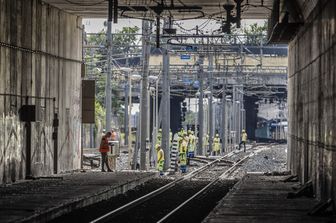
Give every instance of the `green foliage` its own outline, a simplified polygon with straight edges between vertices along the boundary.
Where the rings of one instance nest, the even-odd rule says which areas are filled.
[[[243,34],[247,35],[246,43],[250,45],[260,45],[260,41],[263,41],[264,45],[266,43],[267,39],[266,40],[267,30],[267,22],[266,22],[261,26],[260,26],[256,23],[254,23],[243,29]]]
[[[139,30],[139,27],[135,26],[133,27],[123,27],[122,30],[113,35],[112,44],[113,45],[112,50],[112,54],[117,55],[117,56],[114,57],[121,57],[117,54],[124,54],[121,56],[124,57],[126,52],[133,53],[140,51],[130,46],[132,46],[136,45],[139,39],[138,39],[136,35],[131,35],[133,34],[137,34]],[[88,38],[88,42],[93,45],[107,46],[106,45],[106,34],[105,30],[100,31],[97,35],[92,35]],[[106,59],[106,47],[102,48],[97,51],[100,52],[100,56],[104,55],[102,59]]]
[[[123,29],[117,33],[119,34],[113,37],[113,54],[117,54],[134,53],[137,51],[134,47],[130,47],[136,45],[138,41],[138,39],[136,35],[127,35],[130,34],[134,34],[138,33],[139,29],[139,27],[136,26],[132,27],[123,27]],[[124,56],[123,54],[122,57]]]
[[[95,122],[98,123],[98,121],[106,120],[105,119],[105,110],[101,104],[102,103],[100,103],[97,101],[95,101],[95,120],[96,118]]]
[[[102,123],[104,123],[105,117],[105,92],[107,65],[107,56],[106,37],[106,33],[103,29],[101,32],[96,35],[92,35],[88,36],[87,41],[87,45],[101,46],[97,48],[86,48],[86,55],[85,59],[87,64],[87,68],[88,78],[96,80],[96,123],[98,120]],[[135,34],[139,32],[139,27],[133,26],[135,27],[124,27],[121,31],[117,32],[118,35],[113,36],[112,50],[113,58],[124,57],[128,53],[136,53],[138,49],[129,46],[137,44],[138,39],[136,35],[127,35],[130,34]],[[111,87],[112,85],[112,110],[114,114],[122,121],[124,114],[124,106],[123,108],[124,101],[121,101],[118,97],[116,89],[120,89],[121,84],[119,79],[115,78],[112,78]]]
[[[105,104],[105,89],[106,81],[106,77],[105,75],[97,74],[96,78],[97,76],[98,78],[96,80],[96,99],[100,104],[104,106]]]

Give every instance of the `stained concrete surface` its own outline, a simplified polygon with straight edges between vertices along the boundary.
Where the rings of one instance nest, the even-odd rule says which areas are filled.
[[[317,217],[307,215],[308,211],[310,210],[318,203],[316,199],[303,197],[292,199],[287,199],[288,192],[293,192],[293,187],[298,186],[298,183],[290,182],[286,183],[282,181],[289,176],[267,176],[260,174],[248,174],[224,197],[213,211],[205,218],[204,223],[225,222],[231,223],[233,222],[237,223],[246,222],[250,223],[257,222],[269,222],[273,223],[284,222],[288,223],[293,222],[336,222],[336,216],[331,216]]]
[[[58,175],[52,178],[42,178],[38,180],[30,181],[26,181],[9,185],[4,185],[0,186],[0,222],[14,222],[27,221],[34,222],[47,221],[77,208],[83,207],[109,198],[115,195],[126,192],[127,190],[132,189],[138,185],[143,183],[156,176],[155,172],[114,172],[112,173],[90,172],[80,173]]]
[[[336,139],[335,135],[336,131],[336,68],[335,64],[336,58],[336,0],[322,0],[318,1],[304,0],[297,1],[304,16],[303,24],[295,38],[289,43],[288,103],[289,107],[289,155],[288,162],[293,174],[298,176],[301,182],[304,183],[310,180],[312,181],[317,198],[321,200],[336,199]]]
[[[46,4],[41,0],[0,0],[0,145],[0,183],[9,183],[24,179],[27,174],[35,177],[46,176],[54,173],[54,168],[58,173],[80,169],[81,144],[80,140],[81,128],[81,87],[82,37],[81,18]],[[36,105],[37,122],[33,122],[31,128],[31,138],[27,133],[25,123],[19,120],[18,112],[22,105]],[[54,114],[58,114],[58,122],[57,139],[53,138],[53,132],[57,132],[53,125]],[[30,138],[31,152],[27,147]],[[32,173],[28,172],[30,166]]]

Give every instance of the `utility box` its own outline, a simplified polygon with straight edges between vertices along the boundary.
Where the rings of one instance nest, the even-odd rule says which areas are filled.
[[[110,141],[108,142],[111,148],[110,153],[109,151],[109,155],[114,155],[119,156],[120,154],[120,142],[118,141]]]
[[[82,80],[82,123],[95,123],[95,80]]]
[[[36,111],[36,106],[34,105],[24,105],[19,109],[19,113],[20,121],[27,122],[36,122],[37,118]]]

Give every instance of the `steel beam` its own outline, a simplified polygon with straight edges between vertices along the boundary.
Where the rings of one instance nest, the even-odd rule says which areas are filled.
[[[209,79],[209,85],[210,89],[209,102],[209,153],[212,154],[213,150],[213,142],[214,134],[213,115],[213,54],[209,54],[208,56],[208,60],[209,66],[208,65]]]
[[[222,105],[221,126],[222,132],[222,136],[221,134],[222,142],[222,146],[221,150],[224,154],[226,152],[227,136],[227,108],[226,103],[227,105],[226,98],[226,85],[224,80],[223,82]]]
[[[198,146],[197,155],[203,155],[203,146],[204,128],[204,123],[203,104],[203,99],[204,95],[203,88],[203,69],[204,55],[199,55],[198,64],[199,68],[198,69],[198,78],[200,85],[199,105],[198,114],[199,131]]]

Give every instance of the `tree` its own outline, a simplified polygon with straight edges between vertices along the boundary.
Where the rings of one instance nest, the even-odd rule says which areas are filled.
[[[86,48],[86,55],[85,59],[87,64],[87,70],[88,78],[96,80],[96,109],[100,110],[104,110],[105,102],[105,93],[107,61],[106,33],[103,29],[102,31],[97,34],[88,36],[85,44],[93,46],[99,46],[95,48]],[[126,54],[133,53],[140,53],[141,51],[139,48],[133,47],[139,40],[135,34],[139,31],[139,27],[136,26],[132,27],[123,27],[123,29],[113,36],[113,40],[112,55],[113,59],[124,58]],[[119,120],[122,120],[124,115],[124,107],[121,105],[124,103],[117,95],[121,85],[120,81],[115,75],[112,79],[112,111]],[[101,123],[104,123],[105,113],[99,113],[100,115],[96,117],[99,118]],[[126,59],[124,59],[123,64],[125,64]],[[116,65],[116,60],[114,60],[114,65]]]
[[[267,33],[267,22],[263,22],[265,23],[261,26],[256,23],[254,23],[243,29],[243,35],[244,33],[247,37],[246,38],[246,44],[253,45],[260,45],[260,42],[266,43],[267,41],[266,37]]]
[[[97,101],[95,101],[95,120],[96,118],[95,122],[98,123],[98,121],[100,121],[105,119],[105,111],[102,105]]]
[[[133,27],[125,27],[115,35],[114,34],[113,41],[113,46],[114,44],[113,50],[113,54],[123,54],[123,57],[125,53],[138,53],[141,51],[133,46],[137,45],[137,43],[139,40],[135,34],[139,32],[139,27],[135,26]]]

